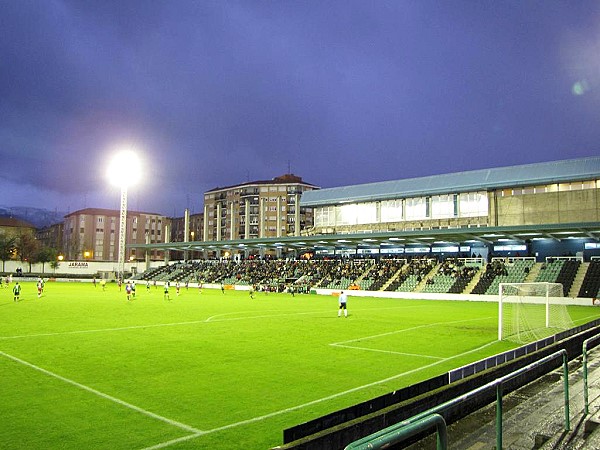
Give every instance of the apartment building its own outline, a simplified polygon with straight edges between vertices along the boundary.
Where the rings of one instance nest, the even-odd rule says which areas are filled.
[[[300,207],[300,199],[304,192],[319,189],[317,186],[303,181],[301,177],[291,174],[286,174],[269,180],[253,181],[232,186],[220,187],[204,192],[204,223],[203,236],[197,240],[216,241],[261,238],[274,238],[288,236],[299,236],[302,229],[313,226],[313,217],[312,208]]]
[[[118,261],[120,211],[116,210],[93,208],[87,208],[65,215],[63,238],[63,247],[65,259],[71,260],[86,259],[100,261]],[[134,211],[128,211],[126,229],[126,244],[164,243],[164,229],[167,223],[166,217],[160,214]],[[140,260],[145,258],[145,254],[136,254],[136,249],[127,248],[125,258],[127,260]],[[151,260],[160,260],[165,257],[162,251],[152,250],[149,255]]]

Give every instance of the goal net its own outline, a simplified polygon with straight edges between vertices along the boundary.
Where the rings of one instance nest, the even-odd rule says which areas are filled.
[[[558,283],[534,282],[536,283],[500,283],[499,288],[499,309],[498,338],[513,341],[519,343],[526,343],[541,339],[573,327],[573,323],[570,317],[564,300],[562,284]]]

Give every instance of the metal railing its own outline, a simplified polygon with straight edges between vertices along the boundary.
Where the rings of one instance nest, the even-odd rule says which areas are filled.
[[[385,436],[389,436],[399,432],[403,429],[434,414],[439,414],[446,409],[459,403],[467,400],[483,392],[494,387],[496,388],[496,449],[502,449],[502,440],[503,428],[502,424],[503,414],[502,406],[503,392],[503,384],[513,378],[539,366],[562,356],[565,412],[565,431],[570,431],[569,391],[568,382],[568,361],[566,349],[561,349],[541,359],[470,391],[453,399],[431,408],[410,418],[353,442],[346,447],[345,450],[363,450],[377,448],[381,447],[374,447],[372,443],[377,442]],[[402,435],[404,440],[416,433]],[[395,444],[401,441],[394,441]]]
[[[600,340],[600,334],[589,338],[583,341],[582,350],[583,379],[584,409],[584,415],[588,416],[589,412],[589,403],[588,380],[588,363],[587,361],[588,345],[595,341]]]
[[[362,450],[386,449],[391,445],[400,443],[409,438],[415,435],[425,431],[435,426],[436,427],[437,441],[436,450],[446,450],[448,441],[447,438],[447,427],[444,418],[439,414],[431,414],[399,429],[388,432],[371,441],[355,446],[350,445],[345,449]]]

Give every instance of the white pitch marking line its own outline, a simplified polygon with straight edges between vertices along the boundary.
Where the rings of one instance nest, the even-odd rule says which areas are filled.
[[[206,433],[199,434],[197,433],[168,441],[154,445],[149,447],[145,447],[145,448],[141,450],[156,450],[168,447],[172,445],[178,444],[178,443],[187,441],[201,436]]]
[[[170,323],[143,325],[109,328],[102,329],[80,330],[69,331],[49,333],[44,333],[25,335],[5,336],[1,336],[0,340],[15,339],[33,337],[42,337],[66,335],[77,334],[96,333],[118,331],[123,331],[136,329],[151,328],[185,325],[191,325],[205,322],[205,320],[200,320],[196,321],[193,321]]]
[[[262,318],[279,317],[283,316],[317,314],[323,313],[325,311],[314,311],[310,312],[306,312],[290,314],[265,315],[241,317],[237,318],[227,318],[212,320],[215,316],[210,317],[207,319],[192,321],[190,321],[157,324],[137,325],[122,327],[118,327],[101,329],[81,330],[47,333],[42,333],[26,335],[0,336],[0,340],[16,339],[32,337],[46,337],[77,334],[96,333],[131,330],[149,328],[154,328],[176,326],[200,324],[210,322],[212,323],[222,321],[244,320]]]
[[[405,356],[410,356],[431,359],[441,360],[444,358],[440,357],[432,356],[420,354],[407,353],[388,350],[383,350],[364,347],[352,346],[340,344],[329,344],[332,346],[353,349],[384,353],[389,354],[395,354]]]
[[[206,322],[242,320],[254,319],[263,318],[273,318],[280,317],[295,316],[317,314],[321,314],[328,311],[321,310],[323,311],[316,311],[300,312],[292,313],[270,314],[265,314],[253,316],[238,317],[230,318],[225,318],[212,320],[220,316],[227,315],[235,314],[239,314],[239,312],[215,315],[208,318],[204,321]]]
[[[593,318],[593,319],[597,319],[599,318],[598,315],[592,315],[573,321],[576,323],[586,323],[587,320]]]
[[[76,387],[105,399],[152,418],[192,433],[199,435],[205,434],[206,432],[174,420],[159,415],[99,391],[95,389],[72,380],[50,371],[28,362],[19,358],[0,351],[0,355],[1,355],[11,360],[69,384]]]
[[[290,412],[301,409],[330,400],[371,387],[410,375],[417,372],[443,363],[468,354],[476,352],[489,346],[493,345],[498,341],[494,341],[460,354],[419,367],[384,379],[353,388],[302,404],[260,416],[208,430],[196,436],[192,435],[186,438],[190,439],[217,432],[257,422]],[[143,450],[157,449],[164,448],[171,445],[171,441]]]
[[[419,329],[432,327],[440,325],[446,325],[458,323],[477,321],[484,320],[488,320],[493,317],[484,317],[486,318],[469,319],[447,322],[441,322],[421,325],[409,328],[397,330],[380,334],[369,336],[359,338],[330,344],[328,345],[337,345],[344,344],[366,340],[374,339],[385,336],[402,333]]]
[[[234,318],[226,318],[216,319],[217,317],[229,314],[239,314],[239,312],[215,315],[203,320],[177,322],[157,324],[137,325],[122,327],[104,328],[106,329],[77,330],[60,332],[31,334],[27,335],[0,336],[0,340],[17,339],[32,337],[48,337],[65,335],[108,332],[133,330],[138,329],[176,326],[191,325],[203,323],[225,321],[242,320],[288,316],[319,314],[329,312],[329,310],[322,310],[318,311],[302,312],[287,314],[278,314],[240,317]],[[385,308],[376,309],[399,309],[417,307],[421,307],[417,305],[406,306]],[[372,310],[372,308],[360,309],[360,311],[367,310]]]

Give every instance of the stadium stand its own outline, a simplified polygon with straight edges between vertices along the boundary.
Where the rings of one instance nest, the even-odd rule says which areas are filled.
[[[600,260],[595,259],[590,262],[587,270],[581,287],[579,291],[579,297],[590,298],[598,298],[600,295]]]
[[[509,259],[495,258],[487,265],[468,258],[448,258],[440,262],[435,259],[417,257],[412,259],[400,258],[367,259],[351,258],[300,260],[283,259],[211,260],[177,263],[149,269],[133,279],[145,281],[220,284],[246,286],[251,285],[260,290],[276,291],[281,292],[293,286],[294,292],[308,292],[312,289],[318,288],[335,290],[354,289],[370,291],[475,294],[497,295],[499,283],[511,283],[528,281],[562,283],[565,295],[593,298],[600,296],[600,260],[596,259],[584,264],[579,258],[561,257],[549,257],[545,263],[536,263],[533,258],[526,257]]]
[[[564,296],[568,295],[572,286],[582,261],[567,259],[550,259],[548,264],[542,264],[539,272],[535,280],[537,282],[542,282],[561,283],[563,286]]]

